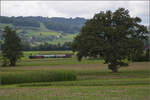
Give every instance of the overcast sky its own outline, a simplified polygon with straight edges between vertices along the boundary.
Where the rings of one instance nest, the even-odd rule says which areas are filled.
[[[1,1],[1,15],[4,16],[35,16],[54,17],[66,17],[68,18],[73,17],[73,18],[77,17],[92,18],[94,14],[99,12],[102,11],[111,10],[113,11],[120,7],[123,7],[129,10],[130,11],[130,15],[134,17],[137,16],[143,19],[142,24],[146,24],[145,25],[149,24],[149,1]]]

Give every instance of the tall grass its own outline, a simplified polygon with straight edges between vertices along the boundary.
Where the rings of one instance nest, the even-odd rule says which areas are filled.
[[[29,72],[24,72],[18,73],[20,72],[14,73],[15,72],[11,73],[5,73],[1,74],[1,81],[2,85],[9,84],[25,83],[40,82],[45,82],[60,81],[71,81],[76,80],[76,74],[72,72],[66,71],[31,71]]]

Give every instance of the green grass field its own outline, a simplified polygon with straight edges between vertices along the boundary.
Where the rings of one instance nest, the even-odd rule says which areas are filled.
[[[20,73],[28,74],[30,72],[35,72],[39,71],[43,72],[45,71],[54,72],[59,71],[68,72],[72,72],[76,74],[77,76],[77,80],[75,81],[70,81],[48,82],[40,82],[15,84],[5,85],[1,85],[0,88],[0,100],[150,100],[150,86],[149,81],[150,83],[150,77],[149,62],[138,62],[130,63],[128,67],[123,67],[119,69],[119,73],[113,73],[107,68],[107,64],[103,64],[104,60],[94,59],[86,59],[84,58],[82,62],[78,62],[75,56],[72,57],[74,58],[57,58],[35,59],[29,59],[28,56],[32,53],[33,55],[38,54],[52,54],[73,53],[70,51],[38,51],[30,52],[32,51],[28,52],[24,52],[24,57],[19,61],[18,62],[16,67],[1,67],[1,74],[6,74],[11,73],[15,74]]]

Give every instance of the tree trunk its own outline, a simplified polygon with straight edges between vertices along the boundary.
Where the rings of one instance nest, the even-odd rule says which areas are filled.
[[[111,71],[112,69],[112,72],[117,73],[118,72],[118,68],[116,64],[109,64],[108,67]]]
[[[114,66],[114,69],[113,67],[112,72],[117,73],[118,71],[118,70],[117,66]]]
[[[12,67],[16,65],[16,61],[12,60],[10,60],[10,65],[8,66],[12,66]]]

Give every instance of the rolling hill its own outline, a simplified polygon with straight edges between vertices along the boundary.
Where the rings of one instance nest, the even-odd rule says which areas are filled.
[[[1,30],[0,34],[0,38],[1,40],[1,35],[3,30],[5,26],[9,26],[16,30],[17,34],[21,37],[24,43],[29,43],[34,46],[37,45],[45,43],[54,44],[58,44],[58,43],[62,44],[66,42],[71,42],[73,39],[79,32],[81,28],[84,24],[86,21],[86,19],[82,18],[73,18],[75,19],[69,18],[62,18],[56,17],[52,18],[40,17],[11,17],[1,16],[0,19],[0,30]]]

